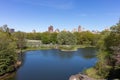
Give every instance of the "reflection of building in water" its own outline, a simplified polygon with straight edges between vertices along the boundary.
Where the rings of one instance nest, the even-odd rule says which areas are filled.
[[[53,31],[53,26],[52,25],[48,27],[48,32],[52,33]]]

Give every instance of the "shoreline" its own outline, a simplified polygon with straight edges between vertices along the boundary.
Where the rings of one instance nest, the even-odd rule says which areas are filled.
[[[64,49],[60,49],[58,50],[66,52],[69,51],[77,51],[79,49],[77,48],[75,49],[70,50]]]
[[[74,74],[76,75],[71,75],[69,78],[69,80],[97,80],[95,79],[90,77],[84,74]],[[99,79],[102,80],[104,79]]]
[[[56,47],[58,48],[51,46],[53,47],[43,47],[45,48],[37,47],[29,47],[25,49],[22,50],[22,53],[29,51],[42,50],[46,50],[55,49],[66,52],[75,51],[76,51],[80,48],[89,48],[87,47],[95,48],[95,46],[83,46],[77,45],[79,46],[74,46],[74,48],[70,49],[65,49],[67,47],[63,46],[62,47],[66,47],[65,48],[61,48],[61,47],[62,46]]]
[[[14,63],[14,68],[16,69],[12,70],[14,71],[8,72],[0,76],[0,79],[1,80],[1,79],[4,80],[4,78],[12,74],[18,70],[18,69],[22,64],[22,62],[21,61],[17,61],[15,65]]]
[[[14,76],[12,75],[16,75],[14,73],[18,70],[15,70],[15,71],[7,73],[1,76],[0,75],[0,80],[7,80],[8,78]]]
[[[47,46],[46,48],[40,48],[41,47],[31,48],[30,46],[29,48],[25,49],[22,50],[22,54],[24,54],[25,52],[27,52],[27,51],[34,51],[34,50],[49,50],[49,49],[56,49],[61,51],[68,52],[68,51],[77,51],[79,48],[87,48],[87,46],[77,46],[77,47],[74,47],[74,49],[70,49],[68,50],[68,49],[63,49],[63,48],[53,48],[53,47],[49,48]],[[17,61],[16,64],[14,64],[15,68],[14,71],[6,73],[3,75],[0,76],[0,79],[3,79],[4,80],[4,78],[12,74],[18,70],[19,67],[22,65],[22,62],[21,61]],[[94,47],[94,46],[90,46],[90,47]],[[18,53],[18,54],[20,54]],[[64,46],[65,47],[65,46]],[[88,46],[89,47],[89,46]],[[18,50],[17,50],[18,51]]]

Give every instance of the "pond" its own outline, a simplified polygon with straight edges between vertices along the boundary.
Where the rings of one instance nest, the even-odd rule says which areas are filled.
[[[42,50],[30,51],[26,52],[23,56],[23,63],[22,65],[15,74],[14,79],[15,80],[68,80],[70,76],[81,72],[88,68],[92,67],[93,66],[94,66],[97,61],[96,54],[96,49],[94,48],[81,48],[76,51],[64,52],[56,49],[46,50]]]

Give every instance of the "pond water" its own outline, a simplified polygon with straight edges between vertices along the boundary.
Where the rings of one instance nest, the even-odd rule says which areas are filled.
[[[76,51],[68,52],[64,52],[56,49],[46,50],[42,50],[30,51],[26,52],[23,56],[23,63],[21,67],[19,68],[14,77],[14,80],[68,80],[70,76],[81,72],[86,69],[91,67],[94,66],[97,61],[96,54],[96,49],[92,48],[81,48]]]

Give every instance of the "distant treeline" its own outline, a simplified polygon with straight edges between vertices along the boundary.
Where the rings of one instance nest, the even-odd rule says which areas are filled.
[[[57,33],[55,32],[51,33],[47,32],[39,33],[25,33],[26,35],[26,39],[35,40],[41,40],[43,44],[53,44],[68,45],[89,45],[96,46],[97,42],[100,38],[101,35],[100,34],[96,34],[89,31],[75,32],[73,33],[69,32],[64,31]]]

